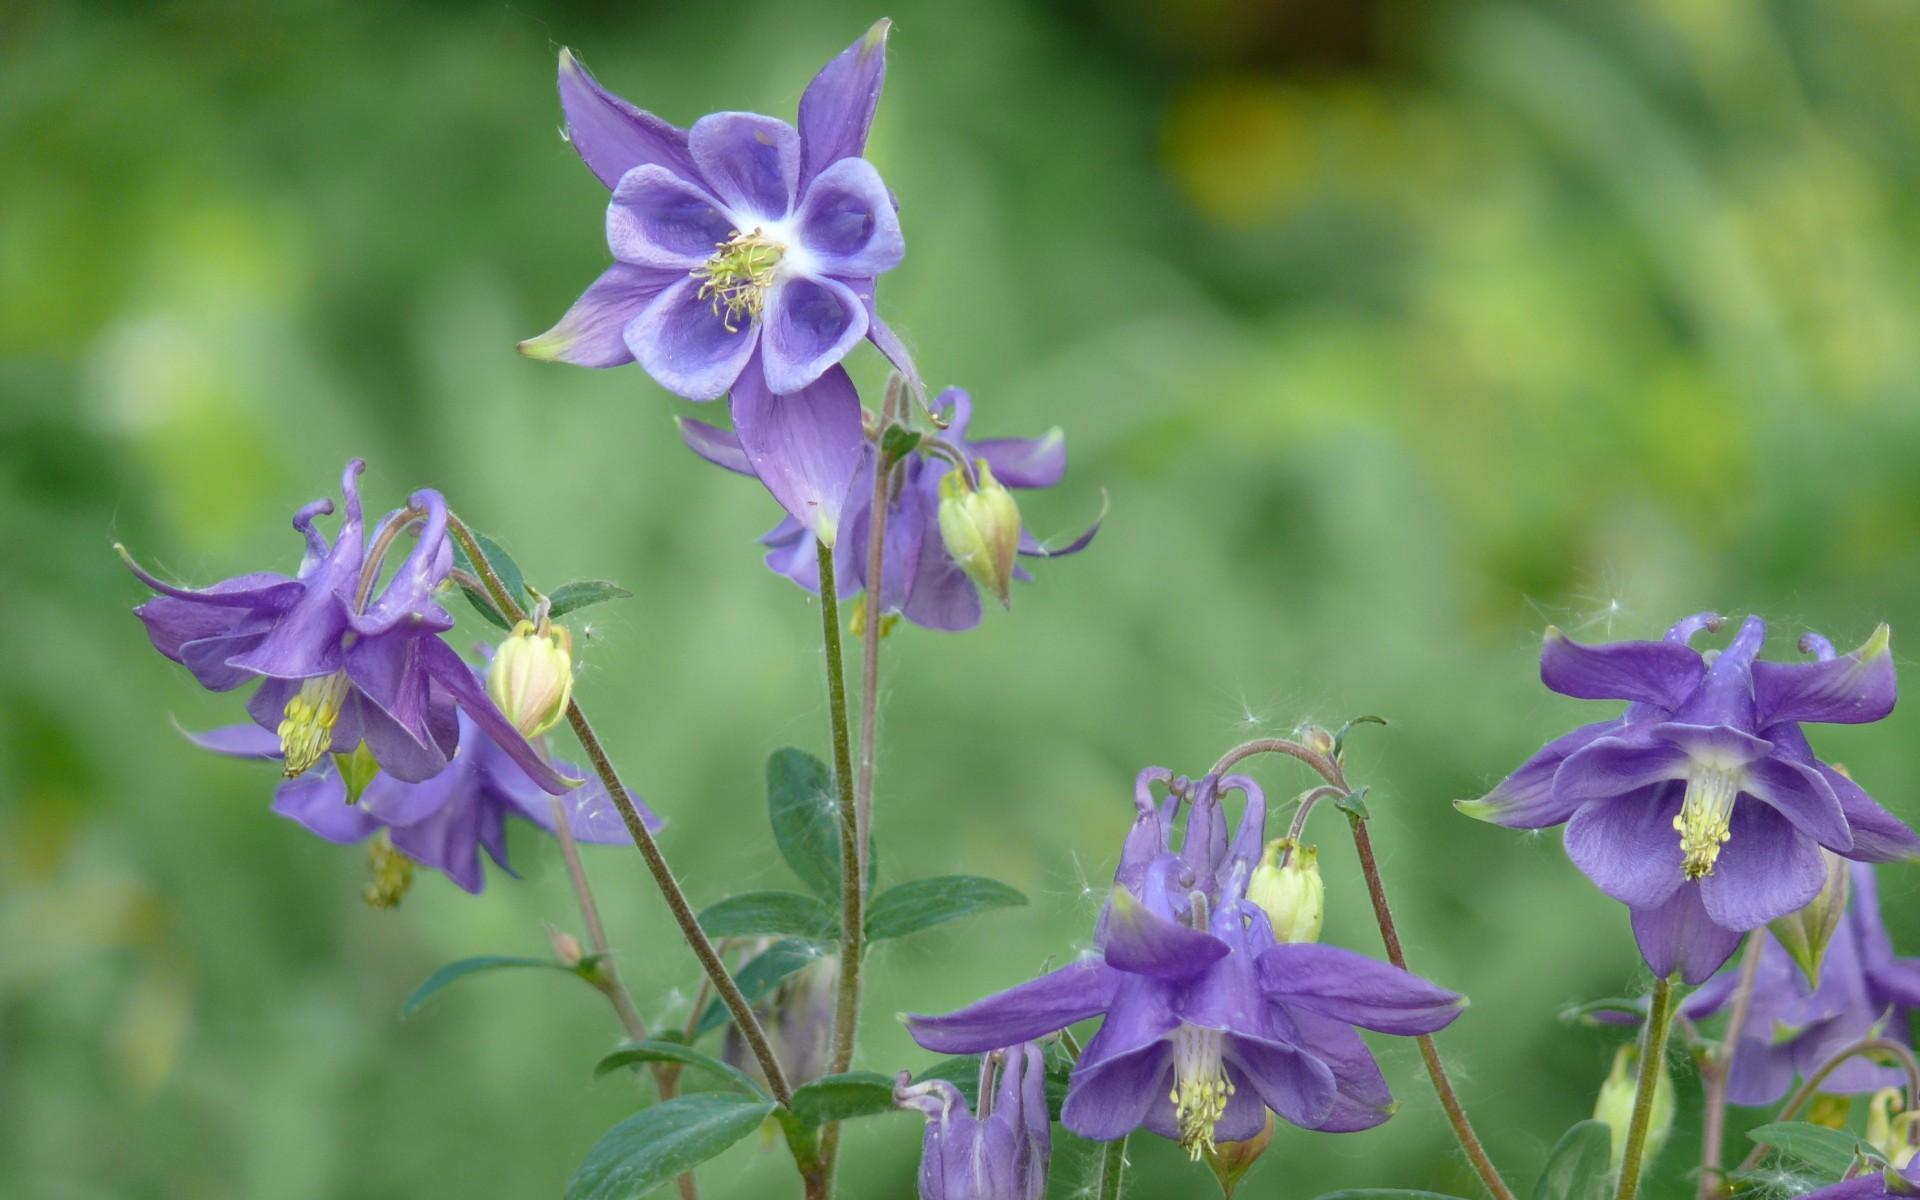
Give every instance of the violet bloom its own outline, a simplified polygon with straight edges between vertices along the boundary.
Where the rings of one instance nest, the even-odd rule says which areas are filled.
[[[1898,1198],[1909,1198],[1920,1193],[1920,1164],[1898,1171],[1885,1169],[1806,1194],[1801,1200],[1894,1200]]]
[[[379,523],[369,555],[356,483],[365,463],[350,460],[341,478],[345,509],[331,546],[313,523],[333,511],[332,500],[316,500],[297,511],[292,523],[306,540],[306,553],[295,576],[266,572],[237,576],[198,591],[167,584],[127,559],[130,570],[159,595],[135,609],[160,653],[187,667],[204,688],[224,692],[261,679],[247,707],[256,723],[277,735],[288,777],[300,776],[329,753],[351,753],[363,742],[385,772],[403,781],[421,782],[440,774],[456,751],[461,729],[456,710],[505,751],[543,788],[558,795],[573,785],[556,773],[495,707],[467,665],[439,637],[455,623],[435,597],[452,567],[446,505],[438,491],[421,490]],[[375,588],[385,550],[404,530],[418,523],[417,541],[383,587]]]
[[[510,816],[529,821],[550,832],[555,829],[555,804],[560,806],[577,841],[610,844],[626,843],[631,835],[599,782],[584,783],[555,798],[536,785],[521,765],[462,712],[458,746],[444,770],[424,781],[408,782],[382,771],[368,781],[356,802],[351,802],[341,771],[332,762],[279,784],[271,810],[335,844],[354,844],[385,830],[393,848],[412,861],[440,871],[470,894],[482,892],[485,880],[478,851],[483,848],[499,867],[510,871],[504,821]],[[280,759],[279,740],[256,725],[240,725],[189,735],[196,744],[219,753],[241,758]],[[630,792],[630,798],[650,829],[664,823]],[[552,767],[578,783],[581,773],[576,766],[555,759]],[[537,738],[535,750],[543,753],[545,738]]]
[[[1136,815],[1096,937],[1101,952],[949,1015],[907,1017],[910,1033],[923,1048],[964,1054],[1043,1036],[1094,1016],[1105,1018],[1076,1064],[1061,1118],[1069,1130],[1093,1140],[1112,1141],[1141,1126],[1179,1142],[1196,1158],[1220,1141],[1247,1141],[1264,1128],[1267,1110],[1300,1127],[1342,1132],[1373,1127],[1391,1115],[1393,1098],[1354,1026],[1405,1035],[1433,1032],[1452,1023],[1465,999],[1398,969],[1344,949],[1308,943],[1276,944],[1265,912],[1245,898],[1246,882],[1261,853],[1266,804],[1258,788],[1244,777],[1206,778],[1191,789],[1192,804],[1179,854],[1172,849],[1172,826],[1189,788],[1177,783],[1169,799],[1157,807],[1149,788],[1170,774],[1157,768],[1142,773],[1136,785]],[[1229,842],[1218,793],[1238,789],[1249,798],[1238,832]]]
[[[986,1054],[982,1062],[978,1116],[972,1114],[958,1088],[944,1079],[912,1084],[908,1073],[902,1072],[894,1090],[895,1103],[926,1115],[919,1183],[920,1200],[1043,1200],[1051,1152],[1050,1121],[1045,1093],[1045,1062],[1042,1050],[1031,1042]]]
[[[1785,1096],[1797,1077],[1806,1078],[1843,1049],[1868,1037],[1886,1037],[1910,1045],[1911,1013],[1920,1006],[1920,959],[1896,959],[1880,916],[1875,875],[1869,864],[1852,863],[1849,911],[1827,946],[1816,987],[1810,987],[1801,971],[1771,934],[1763,935],[1749,1014],[1733,1056],[1727,1096],[1735,1105],[1769,1107]],[[1822,1081],[1823,1092],[1857,1093],[1895,1086],[1905,1080],[1902,1072],[1856,1058],[1839,1067]],[[1714,978],[1683,1002],[1681,1012],[1697,1021],[1725,1009],[1730,1001],[1740,973],[1731,969]]]
[[[814,541],[820,522],[805,515],[831,509],[835,526],[847,536],[823,539],[835,547],[835,574],[843,595],[871,590],[866,579],[867,538],[875,454],[863,430],[856,397],[842,423],[854,455],[799,478],[771,471],[744,446],[745,432],[733,433],[687,418],[679,424],[688,446],[709,462],[735,472],[761,477],[790,515],[762,538],[768,567],[814,593],[820,588]],[[983,607],[976,585],[947,550],[939,529],[940,480],[953,465],[923,450],[898,466],[885,532],[881,613],[900,613],[918,626],[949,631],[968,630],[981,622]],[[972,399],[963,389],[947,388],[936,401],[948,426],[937,435],[952,456],[986,463],[999,482],[1011,489],[1040,489],[1058,485],[1066,469],[1065,436],[1058,428],[1039,438],[969,438]],[[1099,520],[1065,546],[1050,549],[1023,528],[1019,542],[1020,555],[1037,559],[1068,556],[1089,546],[1099,529]],[[822,452],[807,460],[822,465],[833,456]],[[1031,579],[1023,567],[1013,577]]]
[[[1842,774],[1814,757],[1800,723],[1872,723],[1891,711],[1897,694],[1885,625],[1858,650],[1842,658],[1817,634],[1802,641],[1817,661],[1788,664],[1758,660],[1766,625],[1749,616],[1727,648],[1709,661],[1689,645],[1694,635],[1722,625],[1715,614],[1700,614],[1676,624],[1663,641],[1580,646],[1549,629],[1540,672],[1547,687],[1575,698],[1628,700],[1622,716],[1576,730],[1549,744],[1480,800],[1458,802],[1466,814],[1517,829],[1566,823],[1565,845],[1575,864],[1607,894],[1629,905],[1641,954],[1654,973],[1700,984],[1725,962],[1746,932],[1808,904],[1827,878],[1820,848],[1860,861],[1895,861],[1920,853],[1920,839]]]
[[[566,50],[560,56],[559,89],[568,139],[592,171],[613,191],[606,222],[607,245],[617,261],[594,282],[554,328],[519,345],[526,355],[597,368],[637,361],[663,387],[692,400],[711,400],[745,383],[780,397],[799,392],[840,361],[863,338],[869,338],[903,370],[912,373],[904,349],[873,311],[873,279],[899,264],[905,250],[892,196],[863,153],[884,77],[888,21],[881,21],[822,69],[800,99],[798,128],[775,118],[741,112],[711,113],[684,131],[603,89]]]

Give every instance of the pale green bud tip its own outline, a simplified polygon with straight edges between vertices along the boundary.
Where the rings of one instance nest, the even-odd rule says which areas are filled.
[[[563,626],[550,625],[543,616],[539,623],[522,619],[496,649],[487,677],[487,691],[496,706],[525,737],[532,739],[554,727],[567,714],[573,682],[570,632]]]
[[[1473,819],[1484,821],[1491,821],[1496,811],[1496,806],[1484,798],[1454,800],[1453,804],[1457,811]]]
[[[972,580],[1010,608],[1010,588],[1020,536],[1020,514],[1011,493],[995,479],[986,460],[977,460],[978,486],[958,467],[942,478],[940,486],[939,525],[945,548]]]
[[[1882,622],[1856,652],[1862,662],[1869,662],[1890,652],[1890,626]]]
[[[1268,915],[1276,941],[1283,943],[1317,942],[1324,918],[1324,884],[1317,862],[1317,847],[1300,845],[1287,837],[1267,843],[1259,864],[1250,875],[1246,897]]]
[[[861,41],[861,52],[863,57],[882,47],[889,36],[893,23],[891,18],[879,18],[868,30]]]
[[[539,361],[561,361],[568,350],[576,340],[574,334],[559,324],[555,327],[535,337],[518,342],[516,348],[521,355]]]

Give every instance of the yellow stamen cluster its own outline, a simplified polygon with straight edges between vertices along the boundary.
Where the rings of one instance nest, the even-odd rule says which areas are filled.
[[[283,752],[285,776],[290,779],[299,776],[320,760],[330,747],[334,728],[348,689],[348,680],[343,670],[328,675],[309,678],[303,681],[299,690],[286,704],[283,719],[276,728]]]
[[[1696,881],[1711,875],[1722,847],[1730,839],[1730,818],[1741,780],[1738,771],[1715,765],[1696,764],[1689,777],[1682,808],[1673,820],[1673,827],[1680,835],[1680,843],[1684,855],[1683,874],[1688,881]]]
[[[414,872],[414,862],[393,846],[386,830],[382,829],[369,844],[368,858],[370,878],[362,893],[363,901],[372,908],[387,910],[397,907],[411,886]]]
[[[698,298],[711,300],[713,314],[722,317],[728,332],[737,333],[743,320],[750,323],[758,321],[764,312],[767,292],[774,282],[775,272],[785,253],[785,246],[770,239],[757,228],[751,233],[735,232],[727,241],[716,244],[716,253],[690,273],[701,281]]]
[[[1175,1082],[1169,1097],[1175,1106],[1176,1126],[1180,1142],[1194,1162],[1215,1149],[1214,1131],[1236,1089],[1225,1073],[1221,1055],[1222,1034],[1219,1030],[1203,1029],[1184,1024],[1173,1033],[1175,1072]]]

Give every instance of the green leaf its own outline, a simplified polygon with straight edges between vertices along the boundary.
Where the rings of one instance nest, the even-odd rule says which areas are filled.
[[[594,1068],[594,1076],[598,1078],[620,1068],[655,1062],[670,1062],[697,1067],[723,1078],[748,1095],[765,1098],[758,1084],[747,1074],[730,1064],[680,1043],[654,1040],[625,1043],[601,1059]]]
[[[1342,760],[1346,738],[1356,725],[1365,724],[1374,724],[1384,727],[1390,724],[1385,718],[1370,714],[1355,717],[1347,721],[1333,736],[1332,757],[1337,761]]]
[[[1369,787],[1363,786],[1335,799],[1335,806],[1341,811],[1348,814],[1351,818],[1362,821],[1369,819],[1370,813],[1364,799],[1369,791]]]
[[[838,821],[838,804],[831,774],[826,764],[804,751],[792,747],[776,750],[769,758],[767,769],[769,817],[776,845],[795,875],[815,894],[830,905],[837,905],[840,893],[840,835]]]
[[[701,926],[711,937],[738,937],[764,935],[791,936],[826,941],[837,940],[839,931],[839,914],[814,897],[797,893],[767,890],[742,893],[720,900],[700,912],[698,919]]]
[[[1604,1200],[1612,1194],[1611,1165],[1611,1133],[1606,1123],[1588,1119],[1573,1125],[1555,1147],[1532,1194],[1533,1200]]]
[[[547,968],[577,975],[575,970],[548,959],[517,956],[487,955],[467,958],[450,963],[438,969],[406,999],[401,1010],[402,1018],[410,1017],[434,996],[449,985],[476,973],[508,968]]]
[[[809,1124],[818,1125],[893,1111],[893,1079],[875,1072],[852,1072],[819,1078],[794,1091],[789,1107],[798,1118]]]
[[[1750,1139],[1806,1164],[1822,1177],[1838,1179],[1853,1165],[1860,1140],[1856,1134],[1803,1122],[1783,1122],[1763,1125],[1749,1132]]]
[[[524,609],[528,607],[528,596],[523,574],[514,559],[487,535],[475,531],[474,537],[485,557],[511,597]],[[485,619],[502,628],[510,628],[511,624],[503,613],[498,611],[487,593],[462,586],[470,602]],[[456,567],[478,577],[478,572],[458,541],[453,541]]]
[[[630,598],[633,594],[630,590],[608,581],[600,580],[572,581],[559,587],[549,597],[549,616],[555,618],[586,607],[612,600]]]
[[[978,876],[955,875],[914,880],[892,888],[873,897],[866,920],[866,934],[870,941],[901,937],[949,921],[995,908],[1025,905],[1028,901],[1020,891],[998,881]]]
[[[882,458],[889,466],[899,461],[916,448],[922,439],[922,433],[897,425],[890,425],[883,434],[881,441]]]
[[[789,938],[778,942],[746,963],[733,976],[745,1000],[751,1005],[770,994],[781,981],[819,959],[821,955],[815,943]],[[717,998],[710,1002],[695,1028],[696,1037],[721,1027],[730,1020],[730,1014],[722,1001]]]
[[[775,1108],[771,1101],[722,1093],[699,1093],[656,1104],[622,1121],[595,1143],[569,1182],[565,1194],[566,1200],[635,1200],[752,1134]]]

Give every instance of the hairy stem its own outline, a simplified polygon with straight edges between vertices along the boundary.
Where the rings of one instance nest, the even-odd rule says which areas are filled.
[[[1736,984],[1728,1025],[1717,1050],[1704,1057],[1700,1069],[1704,1086],[1705,1102],[1698,1200],[1711,1200],[1720,1193],[1728,1088],[1732,1063],[1751,1010],[1764,930],[1756,930],[1747,937],[1739,978]]]
[[[1095,1200],[1117,1200],[1121,1197],[1127,1160],[1126,1155],[1128,1138],[1124,1136],[1106,1144],[1100,1159],[1099,1175],[1096,1185]]]
[[[1656,1091],[1663,1071],[1667,1039],[1672,1023],[1675,993],[1671,979],[1663,977],[1656,982],[1652,995],[1650,1011],[1644,1027],[1634,1105],[1623,1149],[1615,1200],[1633,1200],[1638,1191]]]
[[[697,920],[693,910],[658,845],[633,804],[628,791],[576,699],[568,706],[568,721],[633,840],[683,936],[753,1052],[776,1100],[784,1106],[791,1099],[791,1088],[759,1022]],[[505,587],[471,531],[460,518],[449,512],[448,530],[462,546],[496,608],[513,623],[526,619],[526,615]]]
[[[874,478],[870,503],[866,555],[866,617],[863,633],[863,654],[860,707],[858,773],[854,795],[855,837],[860,870],[858,878],[864,880],[872,826],[872,805],[877,743],[877,708],[880,643],[883,630],[884,555],[891,469],[884,450],[876,445]],[[886,430],[893,420],[900,393],[899,375],[891,376],[881,411],[880,429]]]
[[[861,997],[861,970],[864,947],[864,900],[863,845],[858,833],[847,700],[832,548],[816,541],[820,580],[822,630],[828,687],[834,775],[838,795],[841,860],[841,974],[835,1012],[830,1073],[839,1074],[849,1070],[855,1047]],[[826,1177],[827,1195],[831,1195],[833,1166],[840,1136],[837,1123],[822,1131],[821,1155]],[[870,625],[877,622],[878,614],[869,612]]]
[[[1899,1042],[1888,1038],[1877,1037],[1864,1039],[1843,1048],[1809,1075],[1788,1099],[1775,1120],[1782,1122],[1793,1119],[1830,1075],[1851,1058],[1880,1054],[1894,1058],[1907,1077],[1907,1104],[1911,1106],[1920,1095],[1920,1065],[1911,1049]],[[1735,1169],[1736,1173],[1746,1172],[1758,1166],[1771,1147],[1759,1144]]]

